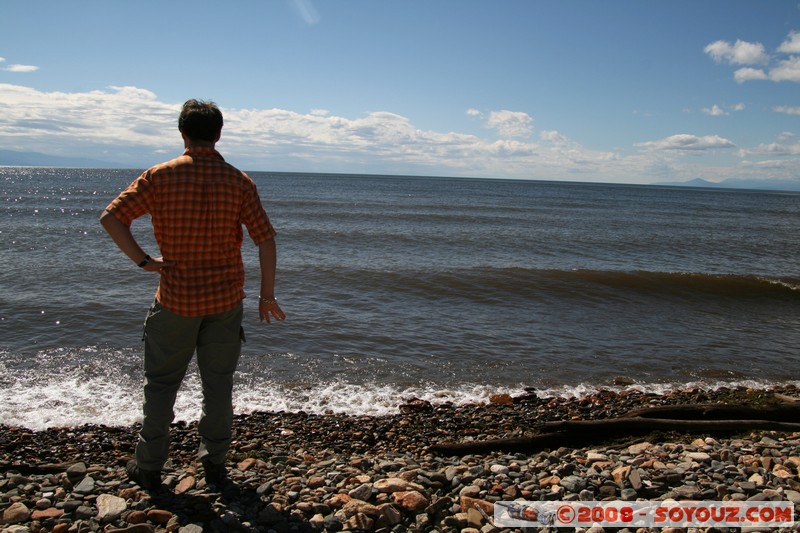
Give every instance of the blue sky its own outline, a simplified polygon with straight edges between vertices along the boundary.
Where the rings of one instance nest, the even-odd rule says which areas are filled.
[[[143,168],[180,153],[182,146],[176,127],[177,111],[186,98],[212,99],[221,106],[227,122],[218,148],[228,160],[246,170],[423,175],[641,183],[702,179],[800,180],[800,5],[799,1],[723,0],[551,0],[295,0],[231,1],[96,0],[76,1],[0,0],[0,149],[89,158]]]

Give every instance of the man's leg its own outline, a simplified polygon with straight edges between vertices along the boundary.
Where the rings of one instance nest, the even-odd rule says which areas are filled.
[[[157,301],[152,307],[145,323],[145,384],[144,389],[143,424],[136,450],[136,458],[139,468],[149,471],[161,471],[168,457],[169,449],[169,427],[174,418],[173,409],[177,394],[196,346],[198,332],[201,321],[200,317],[182,317],[163,309]]]
[[[198,456],[204,463],[223,467],[232,437],[233,408],[232,401],[233,376],[236,369],[241,351],[241,341],[242,305],[230,311],[204,317],[198,337],[197,358],[202,384],[203,394],[202,412],[198,427],[201,440]]]

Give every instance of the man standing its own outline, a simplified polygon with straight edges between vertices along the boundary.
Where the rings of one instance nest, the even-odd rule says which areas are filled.
[[[285,320],[274,294],[276,255],[275,232],[262,205],[254,182],[244,173],[225,162],[214,146],[220,138],[223,121],[222,113],[213,102],[190,100],[183,105],[178,124],[186,148],[182,156],[147,170],[110,203],[99,220],[117,245],[139,268],[161,275],[155,301],[146,318],[144,355],[145,373],[143,420],[135,456],[127,465],[128,477],[147,490],[161,486],[161,472],[169,453],[169,427],[174,418],[173,408],[177,393],[195,350],[202,384],[203,402],[198,429],[201,439],[198,456],[203,465],[207,483],[222,483],[226,478],[225,459],[232,437],[232,383],[244,336],[242,328],[244,270],[241,252],[244,225],[259,251],[261,282],[258,304],[260,321]],[[149,213],[161,257],[151,257],[138,244],[129,227],[133,220]]]

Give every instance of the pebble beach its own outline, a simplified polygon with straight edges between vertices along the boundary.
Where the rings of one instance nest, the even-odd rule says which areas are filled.
[[[455,406],[408,399],[393,416],[256,412],[237,416],[234,423],[235,437],[227,462],[229,482],[221,486],[207,485],[195,456],[198,440],[195,424],[173,425],[171,454],[161,489],[148,492],[126,479],[125,463],[132,455],[138,427],[87,426],[33,431],[18,427],[0,426],[0,508],[3,532],[223,532],[355,531],[493,533],[505,531],[492,523],[493,502],[513,500],[663,500],[790,501],[800,505],[800,432],[748,431],[730,435],[660,433],[634,437],[625,435],[586,447],[562,447],[527,452],[499,450],[447,457],[430,451],[434,444],[516,438],[535,433],[539,424],[550,421],[608,419],[642,407],[707,403],[773,403],[775,394],[800,398],[800,389],[783,387],[772,390],[720,389],[713,391],[686,389],[658,395],[637,391],[604,391],[581,397],[540,397],[533,391],[519,398],[500,395],[481,405]],[[697,527],[670,531],[722,531],[726,529]],[[652,529],[609,529],[605,531],[656,531]],[[592,533],[605,530],[595,525]]]

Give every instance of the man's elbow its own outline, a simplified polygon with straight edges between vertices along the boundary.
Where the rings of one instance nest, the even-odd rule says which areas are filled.
[[[258,248],[267,250],[270,249],[275,249],[276,247],[275,237],[273,236],[257,245]]]
[[[114,227],[118,226],[122,224],[112,213],[105,209],[100,216],[99,219],[100,224],[107,230],[109,230]]]

